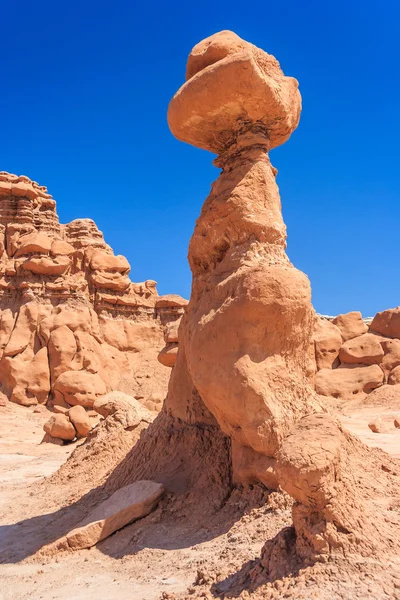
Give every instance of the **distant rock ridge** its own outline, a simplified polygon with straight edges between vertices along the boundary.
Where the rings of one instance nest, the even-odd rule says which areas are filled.
[[[26,177],[0,172],[0,389],[14,402],[27,405],[68,401],[90,407],[98,395],[116,389],[142,398],[154,392],[162,393],[166,390],[169,371],[160,365],[157,358],[167,324],[179,320],[187,302],[178,295],[158,296],[154,280],[135,283],[129,279],[130,265],[124,256],[116,256],[92,219],[76,219],[67,224],[60,224],[56,209],[56,202],[44,187]]]

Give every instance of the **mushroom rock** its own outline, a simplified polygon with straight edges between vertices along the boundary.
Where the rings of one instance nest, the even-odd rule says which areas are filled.
[[[189,261],[193,276],[191,298],[180,327],[179,354],[182,348],[190,377],[204,404],[214,416],[222,430],[239,445],[271,457],[294,420],[310,412],[316,405],[306,374],[306,362],[314,321],[309,281],[305,275],[293,267],[286,254],[286,229],[283,221],[275,171],[270,162],[268,150],[283,143],[297,126],[302,105],[297,81],[283,74],[276,59],[229,32],[222,32],[202,42],[192,50],[188,63],[188,72],[191,76],[173,98],[169,106],[168,120],[171,131],[179,139],[219,154],[214,163],[223,170],[204,205],[189,246]],[[170,386],[165,408],[174,413],[177,399],[173,383],[179,378],[176,372]],[[181,368],[177,361],[175,369]]]
[[[0,389],[13,401],[25,405],[60,402],[64,392],[70,400],[91,405],[97,395],[113,389],[120,389],[132,395],[141,394],[143,398],[155,391],[166,392],[169,373],[156,359],[162,345],[165,325],[180,319],[186,302],[178,296],[162,301],[163,297],[158,295],[155,280],[136,283],[129,281],[130,265],[125,257],[115,255],[92,219],[77,219],[65,225],[59,223],[55,202],[45,188],[26,177],[0,172]],[[67,388],[60,388],[64,373],[71,373]],[[83,383],[88,382],[87,397],[83,398]]]
[[[193,277],[191,296],[179,327],[179,347],[163,410],[134,449],[124,470],[108,480],[110,490],[134,478],[159,476],[164,468],[163,483],[175,463],[186,485],[198,486],[199,472],[218,468],[220,486],[225,477],[221,461],[230,463],[231,481],[246,483],[260,481],[273,488],[281,488],[294,497],[293,515],[296,549],[303,558],[353,551],[368,555],[391,544],[391,526],[385,521],[379,506],[364,502],[366,489],[372,490],[376,479],[395,490],[387,472],[382,470],[382,458],[370,465],[374,472],[359,477],[355,487],[352,474],[361,472],[369,450],[326,413],[310,382],[309,351],[313,344],[315,317],[308,278],[291,264],[285,252],[286,235],[275,171],[269,160],[269,151],[287,140],[297,126],[302,105],[296,79],[284,76],[276,59],[227,31],[215,34],[194,47],[188,59],[187,80],[169,104],[168,119],[170,129],[178,139],[218,154],[214,164],[222,170],[203,206],[189,245],[189,262]],[[368,331],[359,313],[335,319],[345,341]],[[383,373],[377,364],[363,368],[371,371],[376,386],[383,382]],[[205,458],[204,469],[193,467],[193,456]],[[350,369],[323,369],[331,374],[357,372]]]

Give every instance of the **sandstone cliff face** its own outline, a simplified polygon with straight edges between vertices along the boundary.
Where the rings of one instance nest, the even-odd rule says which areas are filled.
[[[80,405],[90,409],[97,397],[111,390],[119,390],[144,399],[153,392],[165,393],[169,371],[160,365],[157,359],[166,326],[181,318],[186,301],[178,296],[158,296],[155,280],[135,284],[129,280],[130,265],[124,256],[115,256],[92,219],[77,219],[66,225],[59,224],[55,202],[45,188],[27,178],[0,172],[0,383],[2,392],[12,401],[24,405],[40,404]]]

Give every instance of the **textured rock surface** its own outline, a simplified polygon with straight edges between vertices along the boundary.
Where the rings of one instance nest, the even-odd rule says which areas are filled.
[[[178,296],[158,296],[155,282],[132,283],[128,277],[130,265],[124,256],[115,256],[92,219],[78,219],[66,225],[59,224],[55,202],[44,187],[24,177],[0,172],[0,389],[14,402],[25,405],[37,404],[78,405],[90,408],[97,397],[115,389],[145,398],[154,392],[165,393],[169,374],[157,361],[166,325],[180,318],[186,301]]]
[[[333,369],[323,369],[316,374],[315,383],[317,393],[326,396],[332,396],[336,398],[347,399],[354,397],[359,397],[373,390],[383,383],[384,376],[382,371],[377,364],[366,367],[343,368]]]

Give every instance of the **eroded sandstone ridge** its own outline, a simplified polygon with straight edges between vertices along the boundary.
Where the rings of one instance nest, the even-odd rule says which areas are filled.
[[[328,413],[313,387],[313,333],[315,321],[308,278],[290,263],[285,251],[286,237],[275,170],[270,162],[269,151],[287,140],[299,122],[301,99],[296,80],[283,74],[276,59],[227,31],[211,36],[193,48],[187,63],[187,80],[170,103],[168,118],[171,131],[178,139],[219,154],[213,164],[223,169],[205,202],[190,243],[189,258],[193,279],[191,298],[179,330],[179,352],[171,377],[165,408],[170,417],[191,425],[203,426],[216,424],[230,440],[234,481],[246,483],[261,481],[271,488],[282,488],[294,498],[293,517],[298,555],[309,558],[338,552],[367,554],[396,546],[399,542],[391,534],[391,526],[373,500],[374,479],[359,472],[364,460],[370,460],[371,470],[377,469],[376,480],[383,477],[376,460],[368,457],[369,450],[344,430]],[[267,570],[274,551],[269,545],[264,552],[264,565]],[[395,483],[388,465],[383,476],[389,489]]]
[[[77,219],[65,225],[60,224],[56,211],[56,203],[44,187],[26,177],[0,172],[0,375],[1,389],[12,401],[23,405],[44,404],[68,407],[76,405],[91,409],[96,398],[111,390],[119,390],[145,400],[152,392],[165,393],[169,372],[160,365],[157,358],[167,324],[180,319],[186,301],[178,296],[158,296],[155,280],[133,283],[129,278],[130,265],[125,257],[115,255],[94,222],[89,219]]]

